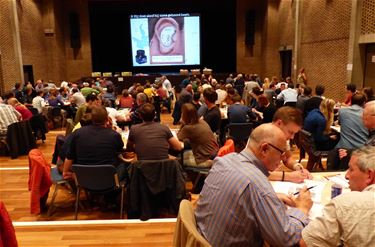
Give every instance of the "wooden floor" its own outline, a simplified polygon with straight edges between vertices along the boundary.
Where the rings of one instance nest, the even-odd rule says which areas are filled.
[[[169,219],[165,222],[160,223],[132,221],[129,223],[126,219],[118,223],[119,211],[113,211],[103,208],[85,209],[79,211],[79,221],[74,223],[74,197],[67,188],[60,189],[54,203],[58,206],[49,217],[46,214],[34,215],[30,213],[30,194],[28,190],[28,178],[29,174],[28,165],[28,157],[25,155],[12,160],[8,157],[0,156],[0,200],[3,201],[15,226],[17,238],[20,246],[172,246],[173,236],[175,224],[175,219]],[[65,134],[65,130],[53,130],[48,133],[45,143],[38,141],[38,147],[43,153],[47,161],[51,162],[56,136],[59,134]],[[161,121],[171,128],[176,128],[172,124],[171,116],[163,113]],[[94,220],[110,220],[105,224],[100,223],[92,224]],[[53,190],[51,186],[48,202],[49,203]],[[58,221],[59,225],[53,225]],[[63,225],[72,223],[75,225]]]

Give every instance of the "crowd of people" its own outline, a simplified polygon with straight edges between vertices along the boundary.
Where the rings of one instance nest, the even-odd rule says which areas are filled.
[[[230,75],[224,80],[216,80],[213,75],[189,76],[173,86],[165,75],[152,82],[146,81],[144,85],[135,83],[117,96],[115,85],[109,80],[100,78],[75,84],[63,81],[58,89],[56,85],[38,80],[35,85],[29,83],[23,87],[18,82],[12,91],[3,96],[0,105],[0,135],[6,135],[7,127],[17,121],[28,120],[35,114],[43,114],[45,106],[60,107],[76,127],[67,135],[57,152],[59,169],[66,180],[72,178],[71,164],[114,164],[121,179],[129,179],[128,169],[129,164],[123,155],[132,151],[139,160],[163,160],[172,157],[183,157],[182,165],[211,168],[202,189],[195,214],[199,232],[214,246],[224,246],[241,245],[262,246],[265,241],[274,246],[292,246],[298,244],[310,246],[336,246],[341,242],[350,246],[370,246],[375,240],[374,233],[369,226],[375,219],[374,207],[368,207],[374,200],[375,166],[375,102],[372,88],[364,88],[360,93],[353,84],[346,85],[347,95],[341,103],[324,97],[324,85],[317,85],[313,91],[307,84],[306,74],[302,69],[296,85],[288,78],[281,81],[276,77],[261,79],[256,75]],[[299,183],[312,178],[312,174],[292,158],[293,143],[298,141],[297,134],[301,129],[310,132],[318,150],[330,151],[327,168],[331,170],[349,170],[346,174],[352,192],[332,200],[324,210],[324,217],[310,222],[307,216],[312,204],[310,192],[304,187],[297,196],[277,195],[268,180],[285,181]],[[215,157],[226,138],[226,125],[234,123],[253,123],[254,128],[247,142],[238,145],[237,152],[220,157]],[[159,121],[162,107],[172,116],[174,125],[180,125],[175,136],[169,128]],[[130,126],[126,146],[122,135]],[[334,131],[331,126],[339,124],[341,128],[340,133]],[[129,109],[125,115],[118,112],[121,108]],[[280,164],[284,164],[290,171],[280,170]],[[355,214],[362,216],[351,220]]]

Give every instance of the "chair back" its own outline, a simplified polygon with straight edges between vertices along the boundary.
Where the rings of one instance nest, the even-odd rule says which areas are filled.
[[[28,106],[27,108],[32,112],[33,116],[38,115],[39,115],[38,109],[33,107]]]
[[[32,149],[29,153],[28,157],[29,159],[29,175],[28,188],[30,192],[30,212],[33,214],[38,214],[41,212],[41,208],[44,208],[48,197],[49,190],[52,184],[50,169],[51,169],[50,165],[46,160],[41,150],[37,149]]]
[[[218,157],[221,157],[229,153],[231,153],[235,151],[234,141],[231,139],[227,139],[224,145],[225,146],[222,146],[219,150],[217,154]]]
[[[315,152],[316,148],[315,144],[314,139],[311,133],[305,130],[301,129],[299,133],[299,139],[301,147],[309,154],[311,155],[312,154]]]
[[[185,179],[181,165],[177,159],[166,159],[164,160],[139,160],[131,165],[130,183],[128,187],[128,219],[137,218],[143,220],[147,220],[151,218],[156,218],[160,217],[161,213],[177,216],[179,205],[182,199],[186,198],[186,184]]]
[[[61,107],[57,106],[56,107],[52,107],[51,112],[51,113],[53,117],[60,116],[61,116]]]
[[[72,164],[72,171],[74,172],[76,185],[84,188],[91,191],[102,192],[107,190],[111,190],[116,187],[119,187],[119,182],[117,174],[116,169],[113,165],[106,164],[102,165],[88,165]]]
[[[228,133],[229,137],[233,138],[235,142],[236,141],[247,141],[254,127],[252,123],[231,123],[227,125],[228,131]]]
[[[7,131],[7,135],[6,142],[8,146],[10,155],[12,159],[16,158],[20,155],[24,155],[28,154],[30,150],[36,147],[36,143],[29,120],[25,121],[23,121],[14,123],[8,126]]]
[[[180,246],[207,247],[211,246],[205,238],[198,232],[195,218],[194,214],[194,210],[191,202],[187,200],[181,200],[180,207],[177,220],[176,227],[174,234],[174,239],[173,246],[178,247]]]

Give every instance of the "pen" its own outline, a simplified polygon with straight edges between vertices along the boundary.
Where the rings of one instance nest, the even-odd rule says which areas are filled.
[[[317,186],[318,185],[313,185],[315,186],[311,186],[306,189],[309,190]],[[298,192],[293,193],[293,195],[297,195],[301,192],[298,191]]]

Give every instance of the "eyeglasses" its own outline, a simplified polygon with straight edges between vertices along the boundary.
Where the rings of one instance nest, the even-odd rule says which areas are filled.
[[[285,153],[285,151],[281,149],[270,143],[266,143],[275,149],[280,152],[280,153],[282,157]]]

